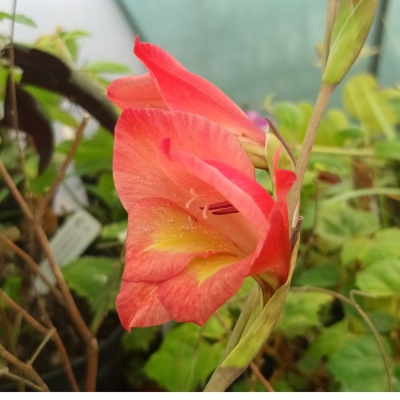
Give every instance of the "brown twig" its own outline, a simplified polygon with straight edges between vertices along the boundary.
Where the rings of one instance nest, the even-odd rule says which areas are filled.
[[[41,315],[46,319],[46,323],[51,326],[48,328],[46,327],[39,322],[33,317],[24,309],[7,295],[1,288],[0,291],[0,297],[4,299],[11,308],[15,311],[32,327],[37,331],[42,334],[47,336],[51,332],[53,332],[51,338],[55,344],[61,356],[62,361],[71,387],[74,391],[79,391],[79,387],[74,376],[70,362],[69,358],[64,345],[58,333],[48,317],[46,313],[42,306],[42,311]],[[31,359],[35,358],[33,356]]]
[[[19,376],[9,372],[0,370],[0,376],[2,376],[9,379],[22,384],[30,387],[37,391],[41,392],[44,391],[41,387]]]
[[[67,378],[72,390],[76,392],[81,391],[75,377],[71,364],[71,363],[64,345],[57,331],[56,331],[53,337],[53,340],[59,351],[63,365]],[[55,328],[45,308],[43,299],[39,299],[38,303],[41,313],[41,315],[49,329],[55,329]]]
[[[58,285],[65,299],[65,306],[78,333],[86,345],[88,357],[86,387],[87,391],[95,391],[98,360],[98,344],[96,338],[87,326],[80,313],[77,307],[59,266],[56,260],[44,230],[39,221],[35,217],[6,169],[0,158],[0,172],[4,179],[12,194],[18,203],[24,215],[33,225],[36,237],[44,253],[47,258]]]
[[[12,364],[25,373],[26,376],[28,377],[36,384],[40,387],[42,391],[49,391],[48,387],[42,379],[33,368],[29,365],[23,362],[16,357],[10,353],[0,344],[0,356],[11,364]]]
[[[75,133],[75,137],[73,141],[66,157],[51,186],[49,190],[43,198],[39,207],[38,218],[40,221],[47,206],[47,205],[53,196],[58,187],[62,181],[78,147],[83,136],[84,131],[88,123],[90,118],[89,116],[85,116],[82,120],[80,124]]]
[[[274,390],[271,384],[270,383],[264,376],[254,362],[251,362],[250,365],[249,365],[253,373],[257,378],[262,385],[263,385],[266,390],[270,392],[274,392]]]
[[[61,292],[55,287],[41,270],[37,263],[23,250],[13,242],[4,235],[5,234],[0,233],[0,240],[13,252],[23,259],[33,274],[39,276],[48,287],[53,296],[61,303],[59,304],[64,304],[64,300]]]
[[[293,163],[293,165],[296,165],[296,159],[294,154],[291,148],[284,137],[272,121],[273,120],[267,119],[267,121],[270,127],[272,132],[278,139],[281,143],[291,159]]]

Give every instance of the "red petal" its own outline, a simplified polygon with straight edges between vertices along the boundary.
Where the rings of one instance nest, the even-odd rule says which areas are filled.
[[[108,99],[115,103],[120,109],[131,108],[141,108],[146,107],[168,109],[166,105],[154,84],[152,79],[148,73],[137,76],[121,78],[114,81],[109,85],[107,95]]]
[[[220,162],[224,162],[229,154],[229,164],[249,177],[254,177],[254,168],[249,157],[236,138],[223,129],[202,117],[187,113],[145,109],[125,109],[122,114],[115,129],[115,137],[113,167],[114,179],[117,191],[125,208],[129,210],[129,205],[138,199],[146,197],[162,197],[170,199],[184,207],[186,203],[192,195],[173,183],[161,168],[157,160],[160,144],[164,138],[169,138],[174,149],[180,149],[200,158]]]
[[[154,80],[154,82],[165,102],[171,110],[180,110],[204,116],[217,123],[234,134],[248,138],[252,141],[262,145],[265,143],[265,135],[245,114],[233,101],[215,86],[203,78],[188,71],[169,54],[157,46],[146,43],[140,43],[138,36],[135,41],[135,45],[134,52],[147,68]]]
[[[171,315],[174,320],[181,322],[193,322],[199,325],[203,325],[217,309],[236,293],[242,285],[243,281],[247,274],[253,257],[251,256],[234,263],[234,257],[217,256],[221,259],[215,261],[222,261],[216,271],[207,271],[207,264],[213,263],[212,256],[208,259],[197,259],[177,276],[160,284],[158,293],[160,300]]]
[[[123,327],[128,331],[134,327],[142,327],[159,325],[171,320],[171,316],[165,309],[158,299],[157,290],[158,290],[156,285],[144,282],[139,282],[139,283],[123,280],[121,286],[119,293],[116,300],[116,307]]]
[[[184,210],[167,200],[156,198],[149,198],[134,202],[128,212],[129,216],[125,259],[126,263],[123,278],[128,281],[136,281],[156,282],[171,278],[179,273],[196,257],[205,258],[217,253],[232,254],[239,256],[242,252],[237,246],[235,242],[227,236],[212,228],[201,219],[196,219]]]

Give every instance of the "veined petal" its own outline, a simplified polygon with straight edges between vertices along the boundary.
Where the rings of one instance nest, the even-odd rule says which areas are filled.
[[[158,91],[149,73],[141,75],[121,78],[114,81],[108,86],[107,95],[108,99],[115,103],[121,110],[128,108],[142,108],[146,107],[155,108],[168,109],[164,101]]]
[[[194,217],[187,212],[168,200],[157,198],[148,198],[136,201],[128,211],[128,226],[125,261],[124,280],[139,282],[158,282],[175,276],[188,266],[194,258],[206,258],[216,254],[228,255],[236,258],[242,256],[243,252],[232,239],[211,227],[202,220]]]
[[[170,55],[159,47],[148,43],[140,43],[138,36],[135,41],[134,53],[141,60],[148,70],[153,78],[158,90],[168,107],[172,110],[179,110],[204,116],[217,123],[229,131],[240,137],[246,138],[263,146],[266,138],[264,133],[255,125],[235,103],[218,88],[205,79],[188,71]]]
[[[265,189],[255,181],[236,169],[223,163],[203,160],[189,153],[183,151],[171,149],[169,138],[162,142],[160,149],[164,157],[159,159],[161,166],[175,183],[181,187],[195,187],[201,194],[201,190],[206,192],[213,188],[216,192],[220,194],[220,198],[228,200],[238,211],[244,215],[246,219],[261,230],[265,230],[269,222],[267,218],[274,204],[273,199]],[[202,188],[200,184],[204,185]]]
[[[290,265],[291,249],[289,226],[288,213],[286,197],[296,179],[295,173],[291,171],[278,168],[278,164],[280,152],[277,150],[274,155],[274,181],[277,197],[271,212],[269,216],[270,226],[266,234],[265,240],[259,242],[262,248],[258,257],[252,266],[252,275],[267,272],[277,278],[282,285],[287,279]]]
[[[241,259],[230,256],[222,255],[216,255],[205,259],[195,258],[188,267],[175,277],[160,284],[158,293],[160,301],[171,315],[174,320],[181,322],[193,322],[199,325],[203,325],[215,311],[238,291],[248,273],[252,261],[253,255]]]
[[[278,164],[280,155],[280,148],[275,152],[273,161],[274,167],[274,171],[273,178],[276,192],[278,197],[285,199],[289,191],[294,183],[296,179],[296,174],[292,171],[278,168]]]
[[[171,316],[160,302],[158,296],[158,287],[157,285],[145,282],[132,282],[123,280],[116,301],[116,306],[121,323],[128,332],[133,327],[144,327],[148,326],[159,325],[171,320]]]
[[[171,145],[174,149],[180,149],[201,158],[217,162],[224,162],[229,153],[229,163],[246,175],[254,179],[254,168],[250,159],[236,138],[224,129],[200,116],[176,111],[172,112],[154,109],[126,109],[122,113],[115,130],[113,169],[114,179],[117,191],[125,208],[129,209],[130,204],[138,199],[146,197],[165,197],[183,206],[188,200],[186,191],[174,184],[157,163],[157,155],[159,151],[159,145],[164,138],[169,138]]]

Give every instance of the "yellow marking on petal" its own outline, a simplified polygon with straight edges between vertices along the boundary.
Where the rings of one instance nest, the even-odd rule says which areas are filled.
[[[220,270],[228,266],[241,260],[244,257],[239,257],[234,255],[228,254],[216,254],[207,258],[203,258],[197,257],[192,260],[186,269],[187,273],[192,273],[196,278],[200,285],[202,283],[207,279],[216,273]]]
[[[241,252],[232,240],[209,227],[188,214],[180,210],[171,208],[164,212],[158,213],[159,218],[157,228],[151,232],[152,242],[145,250],[179,253],[208,253],[212,252],[237,254]]]

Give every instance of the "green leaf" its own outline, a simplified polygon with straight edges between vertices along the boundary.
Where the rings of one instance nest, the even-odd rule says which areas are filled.
[[[348,342],[341,348],[339,352],[331,356],[328,362],[328,369],[340,383],[342,391],[351,392],[379,392],[387,390],[387,377],[385,371],[384,365],[377,343],[372,335],[360,336]]]
[[[352,77],[346,84],[343,94],[343,101],[346,109],[350,115],[358,119],[366,131],[372,134],[378,134],[384,132],[388,140],[393,140],[396,135],[393,126],[399,119],[394,112],[386,96],[382,92],[378,90],[376,79],[371,75],[362,74]]]
[[[400,161],[400,142],[398,139],[397,141],[393,141],[387,142],[387,141],[375,143],[373,147],[374,155],[381,158],[388,159],[396,160]]]
[[[383,333],[387,333],[391,331],[391,330],[395,328],[396,320],[396,318],[391,314],[387,312],[379,310],[375,311],[368,312],[368,316],[378,332]]]
[[[128,74],[132,72],[130,68],[130,67],[127,66],[119,63],[109,62],[96,62],[85,66],[83,70],[86,72],[93,73],[107,73],[124,74]]]
[[[17,23],[32,27],[37,27],[36,23],[30,18],[24,15],[20,14],[16,14],[14,15],[3,12],[0,12],[0,21],[7,20],[13,20]]]
[[[296,285],[307,285],[325,288],[329,288],[334,286],[339,283],[340,276],[340,272],[336,265],[332,264],[326,265],[318,265],[310,269],[303,272],[300,277],[296,279]]]
[[[112,206],[118,198],[115,188],[112,173],[111,171],[104,171],[100,176],[98,181],[97,186],[90,186],[90,192],[95,194],[103,201],[110,206]]]
[[[299,131],[300,126],[302,126],[304,118],[302,111],[299,107],[292,103],[286,102],[288,103],[279,103],[274,106],[272,112],[276,119],[278,123],[279,129],[283,136],[289,140],[294,137],[295,138],[300,139],[302,138],[297,138]]]
[[[100,236],[102,240],[120,240],[121,235],[125,233],[126,233],[127,227],[127,221],[120,221],[103,226]]]
[[[113,137],[109,132],[102,128],[100,128],[91,138],[83,140],[77,150],[74,156],[76,171],[79,175],[87,175],[94,174],[105,171],[111,171],[113,150]],[[67,154],[69,151],[71,145],[71,141],[62,142],[58,147],[58,151]]]
[[[370,265],[364,270],[359,273],[356,278],[356,283],[361,290],[379,297],[393,297],[400,298],[400,259],[386,259],[384,260],[376,261]]]
[[[326,114],[322,120],[318,129],[318,133],[315,142],[316,145],[334,146],[338,146],[342,145],[344,141],[342,137],[338,133],[343,129],[348,126],[348,121],[346,116],[341,110],[335,109],[329,109]]]
[[[312,292],[289,292],[285,305],[280,318],[277,324],[276,329],[284,333],[288,337],[293,337],[306,334],[313,328],[321,326],[318,312],[323,304],[326,304],[332,300],[332,296],[326,293]]]
[[[331,250],[342,247],[349,239],[358,236],[367,236],[373,233],[379,229],[379,222],[377,216],[369,212],[351,208],[345,204],[325,204],[321,207],[317,221],[316,232],[319,236],[319,248],[326,250]]]
[[[389,228],[377,232],[373,238],[354,238],[345,243],[341,253],[342,262],[345,266],[351,263],[358,261],[363,268],[376,261],[400,257],[400,248],[397,243],[400,243],[400,229],[394,228]]]
[[[363,237],[356,237],[349,240],[345,242],[341,251],[341,261],[343,266],[347,266],[352,263],[359,260],[361,252],[367,248],[371,241],[369,238]]]
[[[145,366],[145,373],[159,384],[170,391],[192,391],[196,389],[198,385],[203,385],[208,377],[216,367],[223,352],[223,347],[222,343],[215,343],[213,346],[203,339],[201,335],[201,328],[193,324],[187,323],[176,328],[166,335],[159,350],[152,355]]]
[[[113,258],[103,257],[97,257],[87,256],[79,259],[68,264],[62,268],[62,272],[67,282],[69,287],[79,295],[87,299],[90,305],[95,312],[101,307],[104,301],[107,301],[108,309],[112,310],[115,309],[115,298],[118,288],[110,288],[115,267],[118,260]],[[109,294],[112,289],[112,295]]]
[[[346,342],[352,338],[348,331],[348,325],[346,319],[333,325],[329,327],[322,329],[319,335],[311,342],[310,346],[307,351],[308,355],[316,358],[320,360],[325,357],[329,357],[339,352]]]
[[[160,326],[151,326],[153,327],[139,328],[135,328],[128,332],[124,332],[122,342],[124,350],[129,351],[143,351],[148,352],[151,344],[160,332]]]

